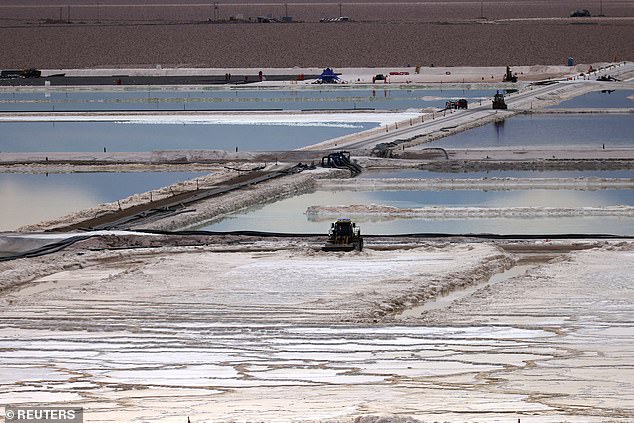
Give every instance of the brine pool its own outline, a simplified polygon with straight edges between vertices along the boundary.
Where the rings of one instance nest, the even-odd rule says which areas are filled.
[[[362,122],[346,121],[355,119],[354,115],[334,118],[347,120],[324,121],[320,119],[301,121],[248,121],[249,117],[235,117],[245,122],[193,121],[148,121],[104,122],[84,121],[0,122],[0,152],[99,152],[105,149],[109,152],[121,152],[198,149],[233,151],[273,151],[292,150],[335,138],[379,127],[380,116],[373,122],[371,117]],[[474,148],[519,147],[528,149],[569,148],[623,148],[634,147],[634,118],[629,114],[603,115],[574,114],[570,115],[521,115],[499,122],[480,127],[438,140],[425,146],[452,148]]]
[[[584,94],[562,102],[557,105],[548,107],[549,109],[572,108],[597,108],[601,109],[612,108],[634,108],[634,90],[621,89],[613,90],[603,89],[605,90],[594,91]]]
[[[213,231],[254,230],[293,233],[323,233],[329,224],[330,218],[310,218],[305,214],[307,207],[315,205],[343,205],[376,204],[407,208],[431,206],[444,207],[520,207],[525,206],[574,207],[634,205],[634,195],[627,189],[589,191],[567,190],[533,190],[506,191],[499,190],[386,191],[319,191],[281,200],[275,203],[253,207],[209,224],[201,224],[196,228]],[[35,223],[164,186],[205,175],[200,172],[137,172],[131,173],[88,173],[42,174],[0,173],[0,196],[3,206],[0,210],[0,231],[14,230],[21,226]],[[356,220],[363,224],[364,234],[392,234],[420,232],[467,233],[610,233],[626,235],[634,235],[634,219],[628,217],[594,216],[574,216],[551,218],[471,218],[441,219],[368,217]],[[364,172],[362,178],[437,178],[458,179],[496,177],[525,178],[569,178],[590,177],[613,178],[634,178],[634,170],[588,171],[505,171],[450,173],[419,170],[386,170]]]
[[[346,205],[376,204],[403,208],[434,207],[556,207],[569,208],[623,205],[634,205],[634,197],[631,190],[605,190],[593,191],[532,189],[528,190],[498,191],[452,190],[430,191],[332,191],[322,190],[285,199],[272,204],[257,206],[229,216],[219,221],[204,225],[199,225],[196,229],[215,231],[252,230],[291,233],[324,233],[328,228],[332,217],[315,217],[306,215],[307,207],[317,205]],[[392,218],[384,216],[369,216],[360,218],[353,216],[354,220],[362,225],[362,232],[368,234],[399,234],[427,232],[460,234],[465,233],[532,234],[605,233],[621,235],[634,235],[634,218],[619,216],[571,216],[528,218],[524,217],[510,218],[502,217],[480,218]]]
[[[352,110],[356,109],[399,110],[429,108],[444,108],[446,100],[466,97],[471,103],[483,101],[495,94],[495,89],[479,90],[404,88],[397,86],[375,89],[337,86],[330,88],[303,87],[299,89],[207,88],[162,89],[158,87],[109,90],[54,87],[50,89],[22,89],[0,91],[0,111],[5,112],[26,111],[30,112],[89,111],[155,111],[166,110],[186,111],[201,110],[217,111],[240,110]]]
[[[528,149],[538,149],[564,147],[576,147],[602,149],[604,145],[608,148],[634,147],[634,117],[630,114],[607,114],[603,115],[591,114],[538,115],[520,115],[498,122],[489,124],[437,140],[427,146],[450,148],[514,147],[520,147]]]
[[[102,203],[115,201],[133,195],[173,184],[177,182],[202,176],[208,174],[199,172],[140,172],[136,173],[80,173],[58,174],[32,174],[0,173],[0,196],[2,203],[0,210],[0,231],[10,231],[22,226],[65,215],[69,213],[96,206]]]
[[[180,150],[269,151],[292,150],[331,139],[378,127],[379,123],[365,122],[312,122],[299,124],[289,123],[228,124],[182,123],[178,124],[164,123],[75,122],[1,122],[0,127],[0,152],[99,152],[105,149],[109,152],[139,152],[161,150]]]

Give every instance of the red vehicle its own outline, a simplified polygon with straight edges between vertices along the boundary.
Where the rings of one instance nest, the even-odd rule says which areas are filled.
[[[449,109],[468,109],[468,101],[465,99],[461,99],[457,100],[451,100],[446,102],[446,108]]]

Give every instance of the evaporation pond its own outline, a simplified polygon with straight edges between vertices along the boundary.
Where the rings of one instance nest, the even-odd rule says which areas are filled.
[[[196,172],[140,172],[136,173],[80,173],[58,174],[24,174],[0,173],[0,196],[2,203],[0,210],[0,231],[14,230],[21,226],[37,223],[44,220],[59,217],[69,213],[92,207],[102,203],[115,201],[137,193],[144,192],[208,174]]]
[[[466,98],[472,103],[484,101],[495,94],[495,90],[435,90],[416,88],[384,87],[372,89],[340,86],[338,87],[304,87],[299,89],[205,88],[162,89],[155,87],[143,90],[130,88],[115,90],[71,88],[54,87],[48,90],[39,88],[0,92],[0,111],[56,112],[61,111],[144,111],[173,110],[177,111],[210,110],[347,110],[361,109],[392,110],[420,109],[429,107],[443,108],[447,99]]]
[[[292,150],[334,138],[378,127],[376,123],[314,122],[295,124],[288,122],[277,124],[262,123],[256,124],[154,123],[82,122],[1,122],[0,127],[0,152],[100,152],[105,148],[108,152],[139,152],[161,150],[183,150],[188,149],[236,151],[269,151]]]
[[[274,203],[252,208],[231,215],[218,222],[199,226],[198,229],[216,231],[253,230],[292,233],[326,233],[332,219],[328,216],[320,217],[308,216],[304,213],[309,206],[322,205],[346,205],[377,204],[403,208],[434,207],[591,207],[622,205],[634,205],[634,197],[630,190],[610,190],[588,191],[566,190],[536,190],[495,191],[465,191],[459,190],[447,191],[318,191],[289,198]],[[634,218],[605,216],[569,216],[541,218],[441,218],[437,219],[415,218],[393,218],[385,216],[370,216],[353,219],[362,225],[363,234],[394,234],[428,232],[457,233],[507,233],[512,234],[561,233],[597,233],[634,234]]]
[[[433,147],[460,148],[518,147],[529,149],[533,148],[537,149],[578,146],[584,148],[590,148],[602,149],[603,145],[608,148],[634,147],[634,118],[627,114],[582,114],[548,115],[538,114],[536,115],[519,115],[496,123],[492,123],[441,139],[428,145]]]
[[[548,107],[550,109],[573,108],[594,108],[598,109],[621,108],[634,108],[634,90],[622,90],[607,90],[593,91],[573,98],[562,102],[560,104]]]

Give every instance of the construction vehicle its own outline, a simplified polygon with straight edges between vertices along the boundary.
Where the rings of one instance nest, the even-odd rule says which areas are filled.
[[[346,151],[337,152],[331,153],[326,156],[322,157],[321,166],[325,168],[329,168],[348,169],[351,173],[352,177],[358,176],[362,171],[361,166],[356,163],[353,163],[350,158],[350,152]]]
[[[339,218],[338,220],[332,223],[329,231],[327,243],[322,248],[323,251],[362,251],[363,247],[363,239],[360,233],[360,228],[348,218]]]
[[[590,11],[586,9],[577,9],[575,10],[570,12],[570,17],[590,17],[592,16]]]
[[[0,73],[0,79],[6,79],[27,78],[37,78],[41,77],[41,71],[33,68],[28,69],[12,70],[2,70]]]
[[[505,82],[509,82],[516,83],[518,79],[516,75],[512,72],[510,67],[508,66],[506,66],[506,71],[504,76],[503,77],[503,81]]]
[[[616,81],[620,81],[620,80],[610,75],[602,75],[597,78],[597,81],[609,82]]]
[[[468,109],[468,103],[467,99],[460,99],[458,100],[451,100],[446,102],[446,109]]]
[[[497,109],[506,110],[508,107],[505,102],[503,93],[497,92],[494,97],[492,107],[493,109]]]

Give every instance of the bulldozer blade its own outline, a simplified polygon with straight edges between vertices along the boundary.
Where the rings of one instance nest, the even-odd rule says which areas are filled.
[[[333,252],[347,252],[356,250],[358,248],[357,244],[327,244],[322,247],[322,251]]]

